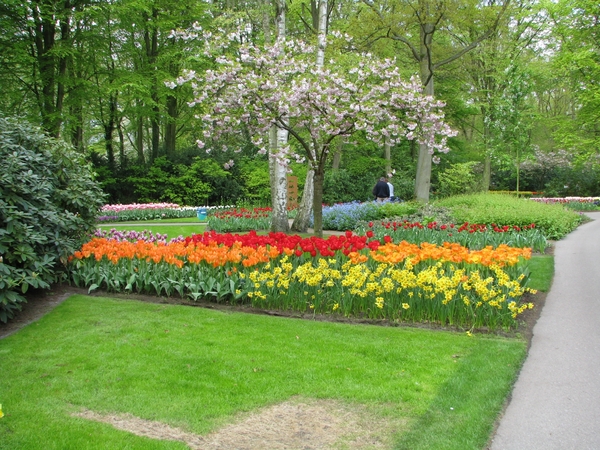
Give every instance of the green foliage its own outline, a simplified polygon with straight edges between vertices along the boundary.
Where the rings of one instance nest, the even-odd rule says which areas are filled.
[[[151,167],[138,166],[134,168],[134,174],[127,178],[127,182],[132,184],[138,202],[144,203],[157,201],[177,203],[183,205],[195,206],[208,204],[218,204],[229,199],[231,195],[237,193],[238,187],[229,185],[227,180],[231,177],[231,173],[227,171],[214,159],[195,157],[190,164],[178,164],[164,156],[155,159]]]
[[[540,229],[548,239],[560,239],[576,228],[581,221],[581,216],[558,205],[550,205],[504,195],[492,194],[475,194],[473,195],[464,195],[451,197],[437,201],[435,205],[449,208],[456,223],[467,222],[481,224],[491,224],[525,226],[534,223],[536,227]]]
[[[20,306],[29,287],[46,288],[57,280],[69,255],[77,250],[89,232],[93,230],[97,214],[104,201],[104,196],[92,176],[91,168],[85,164],[83,158],[62,142],[45,136],[39,129],[19,120],[10,118],[0,118],[0,320],[6,322]]]
[[[396,198],[408,201],[414,198],[415,183],[414,174],[407,172],[398,172],[398,170],[391,181],[394,187],[394,195]]]
[[[422,204],[415,202],[405,202],[401,203],[397,202],[387,202],[382,204],[379,208],[378,212],[378,219],[407,217],[418,212]]]
[[[271,196],[270,179],[268,161],[264,160],[244,158],[240,164],[240,168],[241,176],[245,183],[243,191],[243,196],[253,204],[271,204]]]
[[[469,162],[455,164],[448,168],[438,175],[438,181],[439,185],[438,194],[444,197],[462,194],[468,194],[476,192],[480,189],[480,181],[474,170],[478,163],[473,161]]]
[[[323,203],[328,204],[343,203],[355,201],[361,201],[372,200],[371,192],[373,187],[373,177],[370,173],[365,173],[358,175],[352,173],[346,169],[341,169],[337,170],[332,170],[325,173],[323,193]]]

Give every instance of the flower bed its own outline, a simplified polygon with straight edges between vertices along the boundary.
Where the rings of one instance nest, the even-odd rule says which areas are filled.
[[[105,238],[109,240],[122,241],[136,242],[140,240],[150,242],[158,242],[167,243],[167,235],[158,233],[154,234],[151,230],[135,231],[136,230],[123,231],[119,231],[112,227],[109,231],[106,230],[98,229],[94,232],[93,237],[98,238]]]
[[[540,197],[538,198],[533,198],[529,199],[540,203],[545,203],[549,204],[560,203],[562,204],[567,203],[574,203],[572,202],[581,203],[596,203],[596,204],[600,203],[600,197],[568,197],[558,198]]]
[[[434,221],[424,224],[419,222],[382,220],[382,221],[361,222],[355,231],[360,234],[365,234],[370,237],[380,240],[387,238],[395,242],[405,241],[418,244],[422,242],[434,243],[440,245],[447,242],[460,244],[470,249],[481,249],[487,246],[497,247],[502,244],[518,248],[530,247],[535,251],[543,253],[549,245],[548,241],[542,232],[533,224],[520,227],[519,226],[474,224],[467,223],[459,224],[440,224]]]
[[[78,286],[128,292],[210,299],[235,303],[249,303],[256,307],[399,321],[431,322],[456,325],[470,330],[475,327],[508,328],[516,326],[518,315],[531,306],[521,302],[526,291],[527,269],[523,261],[530,257],[531,249],[501,246],[472,250],[455,243],[417,245],[404,242],[394,244],[389,238],[382,241],[351,233],[322,239],[314,237],[306,239],[281,233],[236,235],[209,232],[177,242],[165,243],[94,238],[70,259],[70,279]]]
[[[573,210],[578,211],[593,211],[597,210],[600,205],[600,197],[565,197],[563,198],[534,198],[530,199],[539,203],[552,204],[561,204],[566,207]]]
[[[244,208],[232,208],[216,211],[209,215],[207,227],[212,230],[222,233],[227,232],[235,232],[253,230],[267,230],[271,227],[272,213],[272,208],[268,207],[250,209]]]
[[[156,220],[178,218],[196,218],[199,207],[186,206],[182,206],[172,203],[146,203],[148,204],[104,205],[101,210],[101,213],[97,219],[98,222],[114,222],[131,221]],[[225,208],[232,208],[229,206],[208,206],[200,208],[206,209],[210,212],[219,210]]]

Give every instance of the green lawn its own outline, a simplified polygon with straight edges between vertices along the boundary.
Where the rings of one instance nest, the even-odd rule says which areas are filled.
[[[528,286],[533,289],[534,289],[546,292],[550,290],[554,272],[554,257],[551,255],[538,255],[532,257],[528,264],[529,269],[531,273]]]
[[[404,423],[393,437],[397,449],[483,449],[527,351],[523,340],[403,327],[387,327],[320,322],[240,313],[222,312],[199,308],[74,295],[37,322],[0,341],[0,365],[2,372],[0,399],[5,415],[0,421],[0,449],[184,449],[184,443],[146,439],[104,424],[71,416],[84,408],[100,413],[129,413],[138,417],[163,422],[197,434],[205,434],[232,419],[233,415],[296,398],[315,399],[334,399],[349,405],[364,405],[383,419]]]
[[[137,231],[150,230],[154,233],[166,234],[168,240],[182,236],[190,236],[193,234],[198,234],[203,233],[205,229],[205,225],[200,223],[191,225],[176,224],[172,225],[164,225],[146,222],[140,222],[138,223],[111,225],[99,225],[98,228],[107,231],[113,228],[119,231],[128,231],[133,230]]]
[[[160,225],[162,223],[184,223],[186,224],[205,223],[200,221],[195,217],[183,218],[157,219],[155,220],[133,221],[125,221],[112,224],[116,224],[120,225],[127,224],[132,224],[136,225],[143,224],[156,224]]]

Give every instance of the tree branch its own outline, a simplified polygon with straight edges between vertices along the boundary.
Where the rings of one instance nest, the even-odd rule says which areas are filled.
[[[482,35],[470,44],[464,47],[460,50],[454,54],[447,58],[432,65],[432,69],[434,70],[444,65],[454,61],[462,56],[471,50],[475,48],[495,32],[501,19],[510,3],[510,0],[506,0],[501,10],[495,20],[493,26],[489,29]]]

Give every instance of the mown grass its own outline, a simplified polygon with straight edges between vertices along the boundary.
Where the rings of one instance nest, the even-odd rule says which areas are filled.
[[[197,224],[206,223],[197,219],[197,217],[191,217],[187,218],[179,218],[159,219],[151,220],[129,221],[125,221],[116,223],[119,225],[131,224],[135,225],[144,224],[151,224],[172,223],[181,223],[192,224],[199,223]],[[103,223],[99,225],[104,225]],[[115,223],[111,224],[114,225]]]
[[[155,234],[158,233],[166,235],[168,240],[181,236],[185,237],[194,234],[199,234],[204,232],[206,228],[204,224],[185,225],[183,224],[179,225],[174,220],[173,225],[161,225],[160,223],[144,221],[130,224],[118,225],[101,225],[97,226],[102,230],[107,231],[114,228],[118,231],[128,231],[133,230],[137,231],[150,230]],[[178,223],[185,223],[180,218]]]
[[[73,448],[182,449],[184,444],[143,438],[70,415],[85,408],[101,413],[129,413],[142,418],[164,422],[203,435],[229,421],[237,413],[275,404],[293,397],[328,399],[363,405],[385,417],[407,424],[395,434],[396,449],[481,449],[485,445],[526,353],[526,344],[521,340],[430,330],[330,323],[223,312],[183,306],[152,304],[136,301],[74,295],[40,320],[0,341],[1,380],[0,399],[6,417],[0,419],[0,448],[55,449]]]
[[[554,272],[554,257],[551,255],[535,255],[528,262],[528,266],[530,273],[530,277],[527,286],[533,289],[548,292],[552,283]]]

